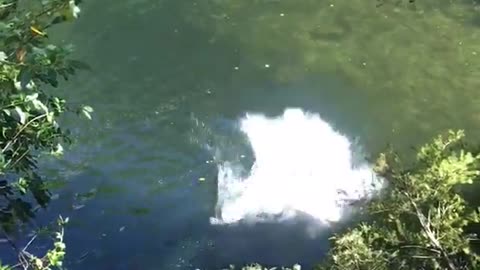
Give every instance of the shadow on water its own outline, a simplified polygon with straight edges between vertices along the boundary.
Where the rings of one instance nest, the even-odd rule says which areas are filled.
[[[70,177],[67,184],[62,187],[61,192],[50,205],[47,212],[40,212],[38,219],[38,224],[45,224],[55,219],[58,214],[69,217],[71,221],[66,231],[66,240],[68,249],[66,266],[70,269],[153,269],[177,269],[176,265],[180,263],[183,268],[188,261],[188,254],[192,254],[197,249],[200,242],[194,240],[209,229],[208,216],[210,212],[205,202],[199,202],[197,194],[202,194],[202,190],[188,190],[202,187],[195,187],[189,186],[184,183],[173,184],[174,193],[166,188],[155,198],[151,196],[142,200],[137,187],[119,182],[97,168],[89,168],[84,171]],[[39,252],[44,252],[45,243],[39,242],[32,251]],[[181,201],[189,205],[187,209]]]
[[[189,186],[184,183],[175,184],[173,190],[165,190],[154,198],[150,196],[141,199],[134,186],[119,183],[100,169],[90,167],[70,177],[67,184],[62,187],[60,195],[55,197],[47,212],[41,212],[38,221],[39,225],[55,219],[57,214],[70,217],[71,222],[67,229],[66,239],[68,250],[66,266],[70,269],[153,269],[219,269],[230,264],[242,264],[258,262],[268,265],[292,265],[299,262],[308,268],[317,262],[327,249],[325,242],[329,234],[328,229],[323,229],[308,216],[302,215],[293,221],[252,224],[243,223],[238,225],[210,226],[209,219],[213,214],[215,188],[213,183],[208,187],[199,185]],[[41,253],[48,246],[40,241],[33,251]],[[210,200],[204,196],[205,189],[210,189]]]
[[[307,269],[311,269],[322,257],[329,247],[325,243],[330,233],[328,229],[324,228],[311,218],[304,216],[291,221],[277,222],[269,222],[253,224],[244,223],[232,225],[225,225],[211,228],[210,233],[214,235],[210,247],[201,251],[193,262],[194,266],[203,269],[219,269],[228,267],[229,264],[239,265],[243,265],[255,262],[260,263],[266,266],[291,265],[299,263]]]

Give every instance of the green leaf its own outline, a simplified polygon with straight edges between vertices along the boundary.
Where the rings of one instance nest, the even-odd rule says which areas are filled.
[[[12,270],[13,268],[11,266],[7,265],[3,265],[1,261],[0,262],[0,270]]]
[[[5,165],[5,158],[4,154],[0,152],[0,169],[4,163]],[[0,172],[1,174],[1,170]]]
[[[69,19],[74,19],[78,18],[81,11],[79,7],[77,5],[77,1],[69,1],[69,9],[66,14],[68,20]]]
[[[54,113],[52,112],[48,112],[46,117],[48,122],[51,123],[53,123],[54,115]]]
[[[56,148],[54,149],[56,150],[51,151],[51,154],[54,156],[58,157],[63,155],[63,146],[61,144],[57,144]]]
[[[54,246],[57,248],[62,250],[66,248],[66,245],[64,243],[60,242],[56,242],[55,244],[54,242]]]
[[[25,100],[26,102],[30,102],[37,99],[39,95],[38,93],[33,93],[35,94],[27,95],[25,98]]]
[[[28,183],[26,179],[22,177],[21,176],[18,180],[17,185],[16,185],[19,190],[24,194],[28,193],[27,192],[28,187],[29,189]]]
[[[27,68],[22,68],[18,76],[18,79],[20,83],[20,89],[18,90],[26,89],[31,82],[33,75],[31,71]]]
[[[48,107],[39,100],[37,99],[33,100],[32,99],[32,103],[35,108],[36,109],[44,113],[48,113]]]
[[[52,68],[48,70],[47,77],[48,82],[54,87],[58,87],[58,83],[57,76],[58,75],[55,69]]]
[[[36,268],[37,269],[43,269],[43,263],[41,259],[37,258],[35,258],[34,261],[33,261]]]
[[[23,112],[21,108],[17,106],[16,106],[14,110],[13,109],[14,114],[13,114],[15,119],[22,124],[25,124],[26,122],[27,117],[27,113]]]

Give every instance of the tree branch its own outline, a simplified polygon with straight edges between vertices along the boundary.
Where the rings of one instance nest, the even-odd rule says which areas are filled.
[[[404,246],[400,246],[399,248],[404,249],[410,248],[411,249],[420,249],[432,252],[437,254],[441,254],[442,253],[438,250],[430,248],[420,246],[416,245],[402,245]]]
[[[427,221],[425,216],[421,211],[415,202],[409,195],[408,193],[404,192],[402,193],[407,197],[414,208],[416,212],[416,215],[421,225],[423,230],[433,246],[440,251],[441,254],[448,266],[448,269],[453,270],[457,270],[456,266],[454,264],[450,258],[448,254],[443,248],[436,237],[434,233],[431,231],[430,226],[430,222],[429,220]]]
[[[1,153],[3,154],[15,141],[21,133],[22,132],[31,124],[35,121],[45,117],[48,115],[46,114],[41,114],[43,115],[36,116],[36,117],[32,119],[23,126],[22,127],[15,135],[12,139],[8,141],[7,145],[2,149]]]

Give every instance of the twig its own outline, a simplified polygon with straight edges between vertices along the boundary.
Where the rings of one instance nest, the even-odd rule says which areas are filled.
[[[0,9],[2,9],[7,8],[16,4],[15,2],[11,2],[11,3],[0,5]]]
[[[25,252],[27,248],[31,245],[36,238],[37,236],[37,234],[35,234],[32,238],[23,249],[22,252]]]
[[[401,250],[403,248],[412,248],[421,249],[435,253],[439,254],[442,253],[438,250],[430,248],[414,245],[403,245],[405,246],[400,246]]]
[[[25,158],[25,155],[31,150],[29,149],[28,149],[17,159],[16,160],[11,166],[14,167],[24,156]]]
[[[4,168],[9,168],[7,167],[11,164],[9,163],[12,163],[13,159],[18,153],[22,145],[22,144],[21,142],[18,148],[17,148],[11,156],[11,157],[8,161],[4,166]]]
[[[36,116],[36,117],[32,119],[23,126],[22,127],[15,135],[7,144],[2,150],[2,154],[11,146],[21,133],[24,130],[31,124],[35,121],[45,117],[48,115],[46,114],[41,114],[43,115]]]
[[[412,258],[425,259],[432,259],[432,257],[430,256],[416,255],[412,255]]]
[[[448,266],[448,269],[453,270],[457,270],[456,266],[454,264],[451,260],[448,254],[443,248],[436,237],[435,236],[432,232],[430,228],[430,224],[429,219],[427,223],[426,221],[426,217],[425,216],[418,207],[414,200],[410,197],[408,193],[404,192],[402,193],[407,197],[414,208],[416,212],[416,215],[421,225],[423,230],[434,247],[439,250],[442,256],[446,262]]]

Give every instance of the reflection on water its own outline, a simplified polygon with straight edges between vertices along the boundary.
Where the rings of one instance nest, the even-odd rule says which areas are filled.
[[[59,29],[59,38],[72,41],[76,46],[78,56],[91,64],[95,71],[68,84],[64,94],[71,101],[91,104],[96,110],[93,122],[64,120],[72,129],[76,142],[63,161],[46,161],[51,169],[46,171],[56,182],[58,197],[39,222],[61,214],[71,217],[72,225],[67,232],[68,264],[71,269],[213,269],[233,263],[256,261],[274,264],[314,263],[328,247],[324,238],[312,239],[305,232],[308,222],[218,228],[210,226],[209,219],[215,212],[217,171],[210,152],[201,147],[192,137],[199,136],[192,115],[225,139],[232,155],[249,154],[248,145],[230,132],[230,125],[246,112],[257,112],[268,115],[280,115],[286,107],[293,106],[318,113],[336,129],[358,140],[372,156],[389,142],[405,149],[446,128],[464,127],[472,138],[478,135],[480,74],[479,19],[478,6],[468,1],[415,0],[415,5],[390,0],[376,8],[377,1],[257,0],[238,1],[146,0],[112,1],[85,1],[82,18],[69,29]]]

